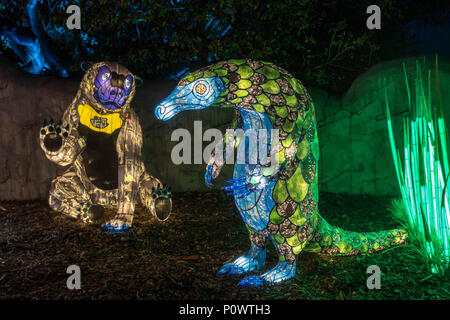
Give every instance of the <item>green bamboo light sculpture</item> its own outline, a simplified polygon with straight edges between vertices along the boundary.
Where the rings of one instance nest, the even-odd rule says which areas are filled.
[[[410,115],[403,119],[404,136],[403,163],[402,165],[401,151],[396,147],[389,107],[389,103],[386,88],[385,92],[387,111],[387,120],[390,142],[397,176],[407,216],[407,223],[417,236],[422,253],[427,256],[428,266],[432,274],[446,269],[450,260],[450,189],[447,185],[449,178],[449,168],[447,136],[442,108],[441,96],[439,88],[438,60],[436,56],[435,69],[435,101],[432,100],[431,70],[427,71],[425,80],[418,62],[417,63],[417,77],[411,81],[413,87],[414,101],[412,98],[410,86],[405,66],[403,64]]]

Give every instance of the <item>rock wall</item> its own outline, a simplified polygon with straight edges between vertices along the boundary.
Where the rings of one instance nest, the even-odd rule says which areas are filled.
[[[397,147],[403,147],[403,128],[402,119],[408,114],[408,98],[403,68],[403,62],[406,67],[406,73],[409,79],[415,79],[417,74],[416,61],[420,62],[422,70],[431,70],[430,76],[432,89],[435,83],[435,56],[421,56],[389,61],[376,65],[355,80],[350,88],[342,98],[328,97],[325,92],[311,89],[312,98],[318,101],[319,134],[321,155],[319,183],[322,191],[356,194],[391,195],[400,196],[388,135],[386,117],[385,91],[387,91]],[[439,78],[442,101],[450,101],[450,57],[439,57]],[[445,119],[448,127],[450,123],[450,111],[448,106],[443,105]],[[414,103],[414,93],[412,93],[412,103]],[[434,91],[431,96],[434,102]]]
[[[60,116],[65,108],[70,102],[76,91],[76,82],[33,76],[25,73],[16,66],[12,66],[10,61],[2,59],[0,63],[0,199],[8,199],[21,200],[43,198],[47,194],[49,186],[49,177],[56,176],[56,168],[48,162],[38,145],[39,128],[44,118],[52,115],[56,117]]]
[[[398,141],[402,140],[401,119],[408,105],[402,68],[402,61],[407,62],[407,74],[414,75],[416,57],[376,65],[357,79],[343,98],[330,96],[322,89],[308,88],[316,104],[321,152],[319,188],[323,191],[357,194],[399,195],[387,133],[384,88],[388,90]],[[62,79],[54,77],[41,77],[29,75],[6,59],[0,57],[0,200],[22,200],[47,198],[50,181],[62,170],[46,159],[38,144],[39,129],[44,118],[59,119],[76,94],[80,79]],[[205,164],[174,165],[171,160],[171,149],[179,142],[171,140],[171,133],[178,128],[187,128],[192,134],[194,120],[202,120],[203,131],[212,127],[224,130],[232,118],[234,111],[213,109],[185,112],[182,117],[177,117],[164,123],[153,117],[154,106],[174,88],[175,82],[145,82],[137,90],[133,106],[140,116],[144,135],[144,146],[143,155],[149,172],[171,185],[175,191],[201,191],[207,188],[203,185]],[[450,59],[440,58],[440,72],[441,88],[444,99],[450,95],[450,87],[441,84],[450,83]],[[232,165],[227,165],[215,185],[219,188],[232,173]],[[433,57],[428,57],[428,66],[434,67]],[[204,147],[210,142],[204,142]]]

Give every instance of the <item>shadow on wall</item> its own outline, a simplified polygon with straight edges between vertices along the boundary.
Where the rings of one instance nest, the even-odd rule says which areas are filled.
[[[348,92],[341,98],[329,96],[325,91],[315,88],[308,88],[315,102],[319,126],[319,136],[321,152],[319,182],[321,191],[356,194],[399,195],[397,183],[387,133],[384,96],[385,77],[397,137],[402,137],[401,118],[408,107],[402,68],[403,60],[407,63],[409,73],[414,74],[416,57],[406,59],[386,62],[375,66],[355,80]],[[23,200],[47,198],[50,182],[62,170],[46,159],[38,144],[39,128],[45,118],[59,119],[76,94],[81,79],[65,79],[29,75],[4,58],[0,58],[0,200]],[[212,108],[207,110],[187,112],[166,122],[159,121],[152,115],[155,105],[174,88],[176,82],[154,82],[146,81],[139,87],[132,106],[139,114],[144,134],[144,144],[143,155],[148,171],[170,185],[174,191],[202,191],[208,189],[203,185],[205,164],[176,165],[171,162],[171,150],[179,142],[171,140],[171,133],[178,128],[187,128],[193,136],[193,121],[202,120],[203,132],[209,128],[218,128],[224,132],[233,117],[233,110],[219,110]],[[440,78],[443,95],[450,95],[450,86],[443,85],[450,82],[450,59],[440,57]],[[232,165],[227,165],[215,183],[216,189],[224,185],[224,180],[232,176]],[[435,57],[429,56],[427,65],[432,68]],[[210,143],[204,141],[203,148]]]

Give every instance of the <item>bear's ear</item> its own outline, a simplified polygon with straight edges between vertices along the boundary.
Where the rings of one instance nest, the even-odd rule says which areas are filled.
[[[83,61],[80,63],[80,67],[83,72],[85,72],[95,64],[91,61]]]
[[[138,76],[134,76],[136,82],[135,86],[136,84],[136,87],[142,87],[143,83],[143,79]]]

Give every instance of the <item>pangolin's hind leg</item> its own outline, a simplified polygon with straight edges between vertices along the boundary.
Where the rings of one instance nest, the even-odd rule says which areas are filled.
[[[247,273],[256,270],[260,270],[264,267],[266,259],[266,250],[267,236],[260,233],[254,232],[250,232],[250,239],[252,243],[251,247],[247,253],[239,257],[232,262],[226,264],[222,266],[218,273],[220,275],[237,275]]]
[[[271,239],[275,246],[279,257],[279,260],[276,266],[264,273],[260,276],[250,276],[243,279],[239,284],[239,286],[250,287],[262,286],[265,284],[276,284],[290,279],[294,277],[296,273],[296,256],[293,252],[292,247],[286,243],[280,244],[271,236]]]

